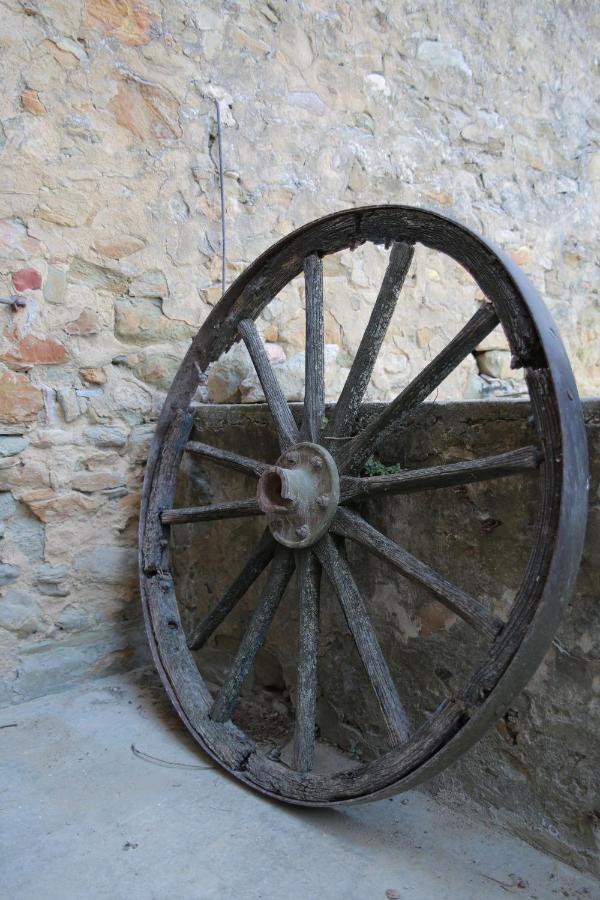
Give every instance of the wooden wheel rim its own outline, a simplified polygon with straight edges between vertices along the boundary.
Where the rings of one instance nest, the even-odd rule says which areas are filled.
[[[586,440],[580,401],[566,353],[546,307],[518,267],[501,251],[469,229],[441,215],[414,207],[394,206],[369,207],[332,214],[300,228],[265,252],[232,284],[199,331],[185,357],[165,401],[148,458],[140,519],[140,574],[142,601],[148,636],[155,663],[170,698],[189,731],[207,753],[234,776],[263,793],[287,802],[316,806],[356,802],[387,796],[405,790],[435,775],[470,747],[504,711],[536,670],[552,640],[571,592],[581,557],[585,527],[588,485]],[[460,692],[440,705],[434,716],[403,745],[355,771],[331,776],[297,772],[263,756],[231,722],[216,722],[208,716],[213,701],[187,645],[181,624],[169,564],[168,526],[160,522],[163,511],[172,507],[178,466],[193,423],[189,408],[200,374],[234,343],[243,320],[253,320],[290,280],[302,272],[306,257],[327,255],[367,241],[385,245],[395,242],[418,243],[451,256],[469,272],[492,305],[502,325],[517,363],[526,369],[529,390],[545,453],[540,477],[542,498],[531,556],[506,625]]]

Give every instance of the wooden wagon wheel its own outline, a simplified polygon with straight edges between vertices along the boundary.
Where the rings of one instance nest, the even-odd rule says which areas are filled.
[[[264,253],[230,287],[195,337],[166,399],[148,461],[140,524],[142,597],[148,635],[158,670],[174,705],[192,735],[219,764],[248,785],[278,799],[315,806],[354,802],[403,791],[440,771],[472,745],[505,710],[536,669],[552,639],[571,590],[581,556],[586,517],[587,451],[581,406],[567,356],[547,310],[518,267],[500,251],[468,229],[439,214],[411,207],[384,206],[342,211],[302,227]],[[527,471],[539,480],[539,510],[528,564],[506,621],[371,526],[352,506],[357,498],[480,481]],[[360,466],[393,423],[406,420],[449,374],[500,322],[513,352],[513,365],[525,369],[538,443],[486,458],[361,479]],[[487,638],[488,649],[460,690],[441,702],[434,714],[413,731],[337,535],[358,543],[417,583]],[[417,242],[455,258],[472,276],[488,300],[451,341],[382,412],[355,434],[358,410]],[[389,735],[389,749],[375,761],[330,776],[313,772],[320,581],[322,569],[333,586],[378,701]],[[278,436],[282,456],[273,465],[189,441],[192,418],[189,407],[202,373],[240,337],[246,344],[264,390]],[[299,643],[293,766],[263,754],[254,742],[231,722],[231,713],[294,569],[298,573]],[[264,514],[267,524],[263,538],[221,599],[191,635],[183,632],[170,567],[170,528],[175,523]],[[391,248],[386,273],[363,338],[337,405],[324,428],[324,350],[322,257],[369,241]],[[304,271],[306,290],[306,394],[302,424],[299,430],[275,376],[253,321],[287,283]],[[257,497],[196,508],[173,509],[177,472],[183,452],[192,452],[253,475],[258,481]],[[267,582],[225,681],[213,698],[202,678],[191,651],[206,641],[268,565]]]

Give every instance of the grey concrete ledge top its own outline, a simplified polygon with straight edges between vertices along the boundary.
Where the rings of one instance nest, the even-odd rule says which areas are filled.
[[[518,419],[527,414],[531,404],[528,398],[493,400],[472,400],[425,402],[416,410],[411,420],[420,419],[432,414],[453,418],[475,418],[482,421],[504,418]],[[258,414],[262,415],[268,412],[267,403],[247,404],[240,403],[234,404],[193,403],[197,416],[207,420],[221,419],[225,415],[233,416]],[[585,419],[588,420],[600,414],[600,396],[582,398],[582,405]],[[370,417],[386,406],[383,402],[364,403],[361,408],[362,417]],[[296,417],[302,416],[303,403],[291,401],[290,406]],[[325,411],[331,411],[336,404],[328,403]]]

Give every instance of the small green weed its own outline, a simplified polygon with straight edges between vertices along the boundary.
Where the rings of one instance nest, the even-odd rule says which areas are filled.
[[[364,477],[372,477],[376,476],[398,474],[403,470],[401,464],[385,465],[372,454],[364,463],[360,474]]]

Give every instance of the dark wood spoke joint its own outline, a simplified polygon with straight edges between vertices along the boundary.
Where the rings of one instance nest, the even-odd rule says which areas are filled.
[[[369,617],[363,600],[346,561],[336,546],[331,536],[327,535],[315,546],[315,552],[329,579],[337,595],[350,631],[380,706],[393,746],[398,747],[408,740],[410,733],[410,726],[407,714],[401,702],[375,632]]]
[[[494,638],[502,631],[504,624],[500,618],[490,611],[485,606],[394,542],[382,534],[367,522],[357,513],[349,509],[339,508],[332,526],[332,530],[363,545],[377,556],[392,565],[410,580],[427,588],[442,603],[476,629],[488,637]]]
[[[392,244],[389,261],[380,290],[351,368],[324,434],[327,443],[341,436],[351,433],[381,347],[397,302],[398,297],[412,261],[414,250],[413,246],[402,242]]]
[[[499,321],[494,307],[490,304],[486,304],[477,311],[463,328],[450,342],[410,383],[379,415],[373,417],[362,431],[348,443],[344,443],[334,454],[340,473],[344,473],[349,469],[358,470],[373,450],[377,442],[381,440],[390,426],[400,423],[408,413],[424,401],[477,345],[495,328]]]
[[[199,650],[244,596],[249,589],[270,562],[276,549],[276,543],[270,531],[266,528],[262,538],[239,574],[218,603],[196,627],[188,640],[188,646],[190,650]]]
[[[343,476],[341,480],[341,503],[383,494],[391,494],[406,493],[467,484],[535,471],[543,460],[543,451],[535,446],[527,446],[516,450],[483,458],[405,471],[389,475],[366,477]]]
[[[281,450],[285,451],[299,440],[299,432],[289,406],[274,371],[254,322],[249,319],[244,319],[239,323],[238,330],[245,343],[255,368],[273,418],[278,435]]]
[[[210,460],[216,463],[239,471],[258,478],[266,468],[266,464],[233,452],[214,447],[197,441],[189,441],[185,446],[185,450],[190,453]]]
[[[215,721],[223,722],[230,719],[244,684],[250,672],[257,654],[266,639],[267,633],[294,569],[294,558],[292,552],[282,547],[278,547],[274,556],[265,588],[248,626],[228,674],[214,701],[210,711],[210,717]]]
[[[317,559],[310,550],[296,551],[296,568],[298,577],[299,620],[298,643],[298,662],[296,704],[296,716],[293,765],[297,771],[306,772],[312,769],[314,760],[317,687],[317,666],[319,635],[319,602],[321,567]]]
[[[305,383],[304,417],[301,432],[302,439],[315,443],[319,440],[325,407],[324,396],[324,332],[323,267],[321,258],[314,254],[307,257],[304,262],[306,298]]]
[[[230,501],[198,507],[180,508],[175,508],[163,510],[161,517],[163,525],[171,525],[242,517],[263,515],[256,499],[248,499],[237,501]]]

